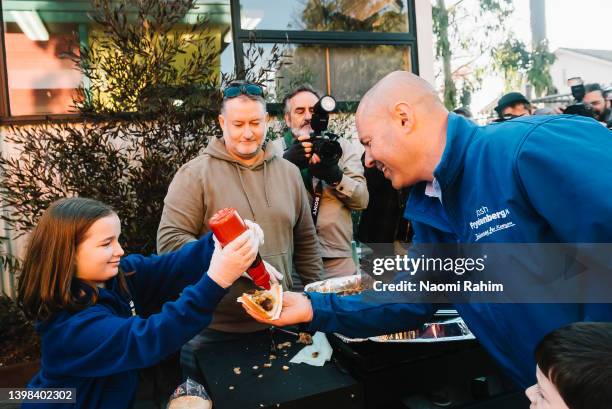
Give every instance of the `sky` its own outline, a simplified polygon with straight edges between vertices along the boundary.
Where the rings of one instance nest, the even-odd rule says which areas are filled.
[[[581,0],[577,1],[567,0],[547,0],[547,32],[552,50],[562,47],[571,48],[612,49],[612,0]],[[524,0],[517,0],[517,3],[522,2],[529,3]]]
[[[560,47],[569,48],[602,49],[612,50],[612,0],[546,0],[546,29],[549,42],[549,49],[553,52]],[[527,44],[531,42],[529,0],[515,0],[515,13],[510,23],[510,27],[516,27],[515,35]],[[501,78],[490,78],[484,79],[482,90],[474,94],[471,108],[474,113],[497,97],[503,91],[503,83]]]

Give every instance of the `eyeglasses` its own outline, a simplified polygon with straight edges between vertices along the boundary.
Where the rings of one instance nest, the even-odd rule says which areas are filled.
[[[234,98],[241,95],[263,96],[263,88],[258,85],[250,83],[234,83],[231,84],[223,90],[223,98]]]

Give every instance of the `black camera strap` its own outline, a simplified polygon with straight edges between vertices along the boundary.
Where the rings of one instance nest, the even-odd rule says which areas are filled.
[[[323,181],[319,180],[313,192],[313,202],[311,208],[311,213],[315,227],[316,227],[318,215],[323,194]]]
[[[323,194],[323,181],[319,180],[313,189],[313,181],[312,176],[307,168],[301,170],[301,174],[306,188],[308,192],[312,194],[313,200],[311,207],[311,213],[313,220],[314,225],[316,226],[321,201]],[[284,150],[286,151],[293,142],[294,144],[294,139],[289,130],[283,135],[284,141]]]

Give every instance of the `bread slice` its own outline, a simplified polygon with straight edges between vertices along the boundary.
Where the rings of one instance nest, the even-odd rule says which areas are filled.
[[[273,320],[277,319],[280,315],[282,307],[282,300],[283,292],[282,287],[278,284],[273,284],[269,290],[256,290],[252,293],[244,293],[237,301],[242,303],[257,316],[263,319]]]

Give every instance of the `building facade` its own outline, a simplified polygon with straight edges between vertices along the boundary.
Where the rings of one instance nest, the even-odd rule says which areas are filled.
[[[283,47],[285,55],[292,58],[292,65],[268,75],[283,77],[286,84],[296,79],[304,79],[323,91],[332,94],[340,101],[357,101],[369,87],[388,72],[399,69],[409,70],[433,81],[433,45],[430,1],[426,0],[345,0],[337,1],[315,0],[289,0],[280,2],[269,0],[197,0],[195,5],[180,22],[187,27],[199,18],[207,18],[209,32],[215,37],[215,51],[219,56],[217,70],[223,74],[244,68],[246,50],[250,47],[262,47],[266,56],[275,44]],[[0,117],[3,123],[30,122],[48,118],[70,116],[73,92],[85,80],[74,68],[74,63],[63,55],[69,50],[78,52],[79,46],[94,49],[102,31],[91,18],[92,6],[90,0],[2,0],[2,56],[0,64]],[[283,80],[278,80],[270,91],[278,99],[282,93]]]
[[[599,83],[604,86],[612,83],[612,50],[600,50],[559,48],[554,52],[556,59],[550,68],[550,72],[554,86],[560,94],[566,94],[570,93],[570,88],[567,83],[568,79],[574,77],[581,77],[585,83]]]
[[[208,32],[214,38],[211,47],[218,57],[213,71],[220,74],[238,72],[246,66],[249,47],[263,48],[263,61],[274,45],[282,45],[284,58],[290,58],[291,62],[270,73],[268,93],[272,107],[281,99],[285,88],[299,80],[307,81],[322,91],[334,95],[344,109],[350,112],[367,89],[387,73],[399,69],[413,71],[433,83],[433,43],[431,5],[430,0],[195,0],[195,6],[187,12],[178,25],[180,29],[170,35],[181,35],[199,19],[205,18]],[[72,107],[75,90],[88,81],[75,67],[75,62],[65,57],[70,50],[78,56],[79,50],[99,48],[104,30],[92,20],[92,0],[1,0],[0,73],[0,149],[3,155],[11,155],[14,149],[4,138],[10,130],[9,126],[25,127],[50,121],[74,121],[78,127],[79,116]],[[24,244],[23,237],[16,241],[0,220],[0,252],[20,255]],[[15,279],[3,266],[0,282],[0,292],[14,295]]]

